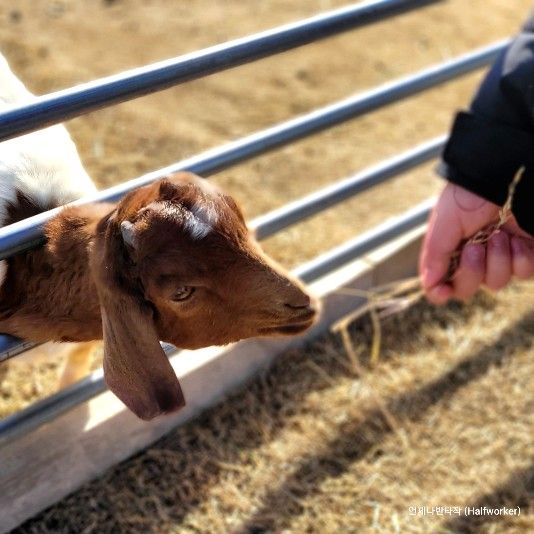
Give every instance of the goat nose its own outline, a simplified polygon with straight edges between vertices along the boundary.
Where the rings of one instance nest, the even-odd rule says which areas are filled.
[[[311,306],[311,300],[309,296],[304,294],[303,293],[298,300],[296,298],[294,301],[285,303],[285,306],[292,309],[297,310],[299,310],[312,307]]]

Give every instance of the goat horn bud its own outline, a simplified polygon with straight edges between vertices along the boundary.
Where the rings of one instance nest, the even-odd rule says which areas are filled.
[[[134,224],[129,221],[125,220],[120,225],[122,237],[125,243],[132,248],[136,249],[137,245],[137,238],[135,229]]]

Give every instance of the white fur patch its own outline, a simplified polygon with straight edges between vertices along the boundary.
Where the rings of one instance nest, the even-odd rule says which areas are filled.
[[[18,190],[42,209],[59,206],[95,192],[96,188],[84,169],[78,156],[75,146],[65,128],[60,126],[53,127],[0,143],[0,226],[4,223],[8,203],[14,203]]]
[[[179,207],[169,202],[161,202],[157,201],[148,205],[145,209],[154,209],[164,217],[174,220],[179,217],[184,229],[188,232],[193,240],[199,240],[207,236],[212,230],[218,219],[218,215],[214,207],[212,208],[196,202],[189,211],[183,207]]]
[[[57,125],[0,143],[0,227],[5,226],[8,206],[16,202],[18,191],[44,210],[65,204],[96,191],[96,187],[84,169],[80,160],[75,146],[65,127],[61,125]],[[10,69],[4,57],[0,53],[0,111],[12,106],[31,102],[35,98]],[[0,283],[5,277],[7,266],[3,260],[0,264]]]
[[[205,237],[209,234],[212,229],[212,226],[204,222],[193,216],[186,219],[184,227],[188,230],[191,236],[195,240],[199,240]]]
[[[206,237],[216,224],[218,220],[218,215],[214,203],[208,200],[204,200],[202,203],[198,202],[194,203],[190,211],[192,216],[187,219],[185,225],[186,228],[190,233],[193,239],[197,240]]]
[[[218,215],[217,211],[213,202],[207,200],[202,203],[197,202],[192,205],[191,211],[195,217],[206,222],[207,224],[214,225],[218,222]]]

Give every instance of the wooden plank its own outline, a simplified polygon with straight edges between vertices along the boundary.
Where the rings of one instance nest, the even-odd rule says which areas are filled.
[[[250,340],[222,348],[210,348],[192,352],[184,351],[170,359],[180,379],[188,404],[179,414],[163,417],[147,423],[138,419],[110,392],[103,393],[31,433],[6,444],[0,451],[0,532],[4,533],[66,496],[113,465],[124,460],[152,443],[166,433],[194,417],[270,364],[277,355],[289,348],[304,344],[327,330],[333,322],[357,307],[356,298],[336,292],[340,287],[365,289],[415,273],[417,254],[423,229],[419,228],[385,246],[312,284],[312,291],[323,299],[323,312],[320,320],[314,328],[300,337],[274,340]]]

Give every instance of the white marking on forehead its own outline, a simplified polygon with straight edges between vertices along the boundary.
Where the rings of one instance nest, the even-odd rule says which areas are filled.
[[[214,202],[208,199],[205,199],[201,202],[195,202],[190,209],[191,217],[188,217],[185,223],[185,227],[190,232],[193,239],[201,239],[207,236],[217,223],[219,217]]]
[[[191,213],[198,219],[210,225],[214,226],[218,221],[219,216],[215,206],[214,202],[210,200],[205,200],[203,203],[196,202],[192,205],[191,209]]]
[[[173,220],[177,215],[177,210],[182,211],[183,223],[184,229],[189,232],[193,240],[199,240],[207,236],[213,230],[219,219],[219,215],[217,211],[215,202],[209,198],[203,197],[202,200],[195,201],[189,210],[183,206],[179,207],[168,202],[155,202],[149,205],[146,209],[152,207],[165,217]]]
[[[195,240],[199,240],[207,236],[213,228],[210,224],[205,223],[197,218],[193,216],[186,219],[184,227],[190,233],[191,237]]]

